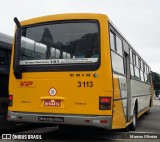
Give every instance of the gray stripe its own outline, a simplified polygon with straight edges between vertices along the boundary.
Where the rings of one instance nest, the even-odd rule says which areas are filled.
[[[113,100],[116,101],[127,99],[127,97],[123,97],[125,98],[119,98]]]
[[[132,96],[132,98],[139,97],[147,96],[151,96],[151,94],[142,94],[144,95],[140,95]]]
[[[151,96],[151,94],[146,94],[144,95],[140,95],[132,96],[132,98],[139,97],[147,96]],[[123,97],[125,98],[119,98],[113,100],[116,101],[127,99],[127,97]]]

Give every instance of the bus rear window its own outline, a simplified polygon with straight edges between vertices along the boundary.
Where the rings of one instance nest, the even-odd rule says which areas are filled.
[[[22,27],[21,48],[20,61],[20,65],[26,65],[47,64],[78,64],[95,63],[98,61],[99,55],[99,32],[98,23],[96,22],[79,22],[75,21],[77,22],[65,22],[53,23],[49,24],[37,25],[30,27]]]

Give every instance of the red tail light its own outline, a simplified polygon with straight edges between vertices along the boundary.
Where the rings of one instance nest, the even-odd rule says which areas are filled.
[[[111,97],[99,97],[99,110],[110,110],[111,108]]]
[[[8,106],[12,106],[13,100],[13,95],[9,95],[8,98]]]
[[[111,98],[103,97],[101,98],[100,99],[100,103],[110,103],[111,102]]]
[[[108,123],[108,121],[106,120],[100,120],[100,123]]]
[[[13,96],[11,95],[9,95],[9,100],[12,101],[13,100]]]

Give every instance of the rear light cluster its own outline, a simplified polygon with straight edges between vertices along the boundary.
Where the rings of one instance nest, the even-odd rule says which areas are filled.
[[[13,95],[9,95],[8,100],[8,106],[12,106],[13,102]]]
[[[110,110],[111,108],[111,97],[99,97],[99,110]]]

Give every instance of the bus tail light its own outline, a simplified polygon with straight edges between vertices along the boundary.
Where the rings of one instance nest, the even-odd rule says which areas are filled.
[[[100,123],[108,123],[108,121],[106,120],[100,120]]]
[[[13,95],[9,95],[8,100],[8,106],[12,106],[13,100]]]
[[[99,97],[99,110],[110,110],[111,108],[111,97]]]

